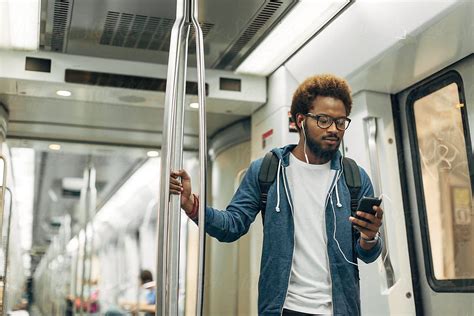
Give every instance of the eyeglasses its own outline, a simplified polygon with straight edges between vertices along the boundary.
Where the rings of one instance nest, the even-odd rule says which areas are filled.
[[[334,122],[336,127],[336,128],[341,131],[342,131],[346,130],[349,126],[351,121],[349,118],[345,117],[334,118],[330,116],[322,114],[318,114],[308,113],[303,115],[307,116],[317,121],[318,128],[319,127],[323,129],[328,129]]]

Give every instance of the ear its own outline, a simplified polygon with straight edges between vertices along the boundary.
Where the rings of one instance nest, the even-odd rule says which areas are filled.
[[[297,125],[301,130],[302,128],[305,116],[301,114],[297,114],[296,118],[297,122]]]

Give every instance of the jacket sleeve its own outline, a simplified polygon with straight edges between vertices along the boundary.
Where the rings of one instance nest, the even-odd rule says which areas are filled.
[[[357,257],[366,263],[370,263],[376,260],[380,254],[382,250],[382,246],[383,246],[381,237],[372,249],[368,250],[363,249],[360,245],[360,233],[357,233],[358,238],[355,239],[355,248],[357,253]],[[358,199],[360,199],[363,197],[374,197],[373,187],[369,177],[363,168],[359,167],[361,178],[361,188]]]
[[[251,163],[242,181],[229,204],[224,211],[217,210],[211,207],[206,207],[205,218],[206,225],[205,226],[206,232],[211,236],[216,238],[220,241],[227,242],[231,242],[237,240],[243,235],[247,233],[251,224],[255,219],[260,209],[260,189],[258,181],[258,175],[262,159],[260,159]]]

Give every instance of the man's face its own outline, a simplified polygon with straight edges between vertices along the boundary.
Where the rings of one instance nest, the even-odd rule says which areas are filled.
[[[306,116],[304,118],[304,131],[306,135],[306,144],[313,153],[315,155],[325,160],[330,160],[338,150],[341,141],[344,135],[344,130],[337,129],[335,122],[327,128],[320,128],[317,121],[314,117]],[[333,118],[337,118],[346,117],[346,113],[344,105],[341,100],[329,97],[318,96],[313,102],[312,107],[309,112],[310,114],[319,115],[326,115]]]

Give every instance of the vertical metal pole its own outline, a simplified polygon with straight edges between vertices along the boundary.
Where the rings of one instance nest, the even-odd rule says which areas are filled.
[[[73,278],[71,286],[72,288],[72,303],[73,315],[75,316],[77,313],[76,302],[77,296],[78,298],[77,287],[77,283],[79,266],[80,246],[80,232],[77,236],[78,243],[76,255],[73,266],[74,269],[73,274]]]
[[[97,194],[96,187],[96,170],[91,164],[88,169],[89,174],[87,194],[88,199],[87,208],[88,215],[89,219],[93,218],[95,214]],[[87,277],[89,290],[87,298],[87,309],[89,315],[90,313],[91,303],[90,303],[92,296],[92,283],[91,285],[92,277],[92,258],[94,250],[94,227],[91,221],[90,227],[91,233],[89,245],[88,271],[88,275]],[[87,225],[86,223],[86,229]],[[86,230],[87,235],[87,229]]]
[[[203,297],[204,273],[205,236],[205,218],[206,196],[206,175],[207,157],[206,124],[205,83],[205,68],[204,57],[203,34],[198,21],[198,0],[191,0],[191,8],[192,12],[191,17],[192,23],[195,31],[197,60],[198,93],[199,107],[199,141],[200,185],[199,226],[199,241],[197,291],[196,308],[196,312],[198,316],[202,315]]]
[[[85,281],[89,279],[86,276],[86,271],[90,274],[91,271],[86,270],[87,261],[89,261],[89,266],[91,261],[87,260],[88,250],[88,246],[90,241],[87,235],[87,225],[91,218],[91,214],[95,211],[96,203],[95,175],[95,170],[90,162],[87,167],[84,171],[84,183],[85,185],[81,193],[82,204],[85,212],[85,223],[84,232],[85,232],[82,263],[81,285],[80,298],[80,315],[83,315],[84,311],[83,309],[84,297],[84,289],[87,285],[90,293],[90,284],[85,284]],[[88,307],[88,304],[85,305]]]
[[[6,290],[7,286],[7,273],[8,269],[9,251],[9,246],[11,226],[12,208],[12,195],[11,191],[7,186],[6,189],[9,193],[9,209],[7,226],[6,243],[4,254],[4,270],[3,277],[2,302],[2,316],[6,316],[7,299],[6,294],[7,294]]]
[[[374,192],[376,196],[380,195],[382,191],[381,177],[380,172],[378,156],[377,141],[377,117],[369,117],[364,119],[365,124],[368,137],[369,153],[370,164],[371,168],[372,180],[374,187]],[[387,285],[388,289],[392,287],[395,283],[395,277],[394,270],[392,265],[390,256],[388,250],[388,241],[386,237],[385,228],[385,221],[383,221],[383,224],[380,230],[381,235],[384,242],[384,246],[382,250],[383,267],[384,267]]]
[[[157,222],[157,279],[160,295],[157,290],[156,309],[156,315],[176,315],[177,311],[179,261],[179,234],[180,210],[180,201],[179,196],[169,197],[169,179],[171,169],[180,169],[182,165],[184,102],[185,93],[187,50],[189,27],[189,22],[186,18],[189,14],[188,0],[177,0],[176,20],[172,30],[168,66],[167,84],[165,102],[165,117],[163,129],[163,140],[161,152],[160,207]]]
[[[81,191],[80,212],[85,212],[84,229],[84,242],[82,254],[83,255],[82,259],[81,274],[80,297],[79,314],[82,316],[83,314],[84,291],[85,271],[87,247],[87,224],[89,220],[88,210],[87,205],[87,201],[89,178],[89,171],[87,167],[84,171],[83,176],[84,185]],[[79,246],[80,244],[80,238],[79,240]]]
[[[2,183],[0,193],[0,244],[3,248],[3,224],[4,208],[5,194],[7,175],[7,162],[4,156],[0,154],[0,158],[3,162],[3,172]],[[6,307],[5,306],[4,301],[2,301],[0,308],[1,306],[2,315]],[[3,286],[5,287],[5,282],[3,282]],[[2,300],[5,300],[4,296]]]
[[[3,162],[3,172],[2,183],[0,193],[0,228],[3,228],[3,220],[4,210],[5,192],[6,188],[7,172],[7,162],[4,156],[0,154],[0,158]],[[0,234],[0,243],[3,244],[2,241],[2,234]]]

